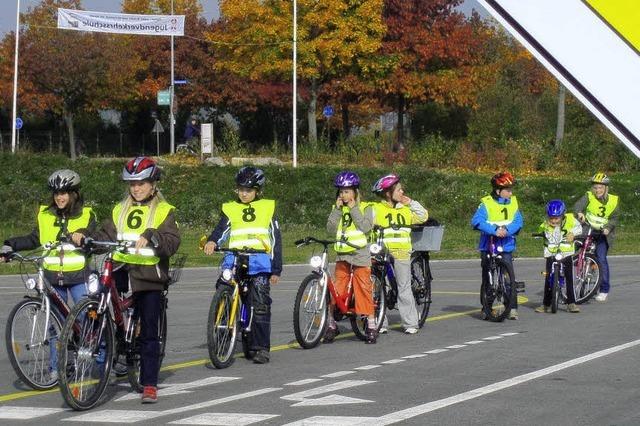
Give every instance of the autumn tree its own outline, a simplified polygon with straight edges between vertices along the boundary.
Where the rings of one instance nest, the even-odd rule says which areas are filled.
[[[357,73],[366,78],[376,67],[376,56],[385,27],[382,22],[382,0],[326,0],[322,2],[311,0],[298,0],[298,61],[297,68],[300,81],[307,86],[309,97],[305,99],[307,108],[308,140],[314,143],[317,139],[317,127],[316,123],[318,95],[324,85],[340,76]],[[266,78],[273,81],[290,81],[292,65],[292,2],[272,0],[221,0],[221,24],[208,37],[219,45],[220,56],[217,62],[217,69],[226,70],[256,81]]]

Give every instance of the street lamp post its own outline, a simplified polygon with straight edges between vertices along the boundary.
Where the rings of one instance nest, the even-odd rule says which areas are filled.
[[[293,0],[293,120],[292,127],[293,139],[292,143],[293,151],[293,167],[297,168],[297,0]]]
[[[175,144],[174,113],[174,48],[174,37],[175,36],[171,35],[171,74],[170,97],[170,112],[169,116],[170,122],[170,151],[172,155],[175,151]],[[171,15],[175,14],[174,13],[174,2],[175,1],[171,0]]]
[[[17,92],[18,70],[18,63],[19,41],[19,22],[20,4],[20,0],[17,0],[16,20],[15,41],[14,66],[13,98],[13,107],[12,134],[12,153],[16,153],[16,131],[17,109]]]

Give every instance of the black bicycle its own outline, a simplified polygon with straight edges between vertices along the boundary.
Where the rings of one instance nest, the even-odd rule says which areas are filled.
[[[517,297],[515,289],[516,285],[514,278],[513,270],[511,265],[503,260],[502,254],[503,252],[502,239],[490,236],[489,241],[489,249],[484,260],[487,264],[487,275],[483,280],[481,287],[480,296],[483,312],[486,319],[495,322],[502,322],[509,314],[511,310],[511,303],[514,297]]]

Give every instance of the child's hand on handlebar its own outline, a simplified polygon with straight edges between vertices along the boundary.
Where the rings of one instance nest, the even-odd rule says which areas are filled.
[[[499,227],[496,231],[496,236],[502,238],[503,238],[507,236],[507,232],[506,228],[503,227]]]
[[[572,243],[574,240],[574,234],[570,232],[567,232],[567,234],[565,236],[566,241],[570,243]]]
[[[203,250],[206,255],[212,255],[217,247],[215,242],[211,241],[209,241],[204,245]]]
[[[136,251],[138,251],[143,248],[147,247],[147,246],[149,242],[145,237],[141,236],[140,236],[138,240],[136,242],[134,247]]]
[[[83,241],[85,237],[84,234],[76,232],[74,232],[71,236],[71,238],[73,242],[76,246],[82,246],[84,242],[85,241]]]
[[[585,221],[585,215],[582,213],[578,213],[577,215],[577,219],[582,223],[586,222]]]
[[[279,278],[281,278],[277,275],[271,275],[270,279],[269,280],[271,285],[275,285],[279,282]]]

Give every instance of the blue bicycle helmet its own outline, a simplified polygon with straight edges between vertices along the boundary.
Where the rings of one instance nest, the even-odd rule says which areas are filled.
[[[546,212],[548,217],[557,217],[562,216],[566,213],[566,208],[565,203],[561,200],[552,200],[548,202],[546,208]]]
[[[359,187],[360,183],[360,179],[358,175],[354,172],[350,171],[342,171],[335,177],[334,182],[334,186],[337,188],[355,188]]]

